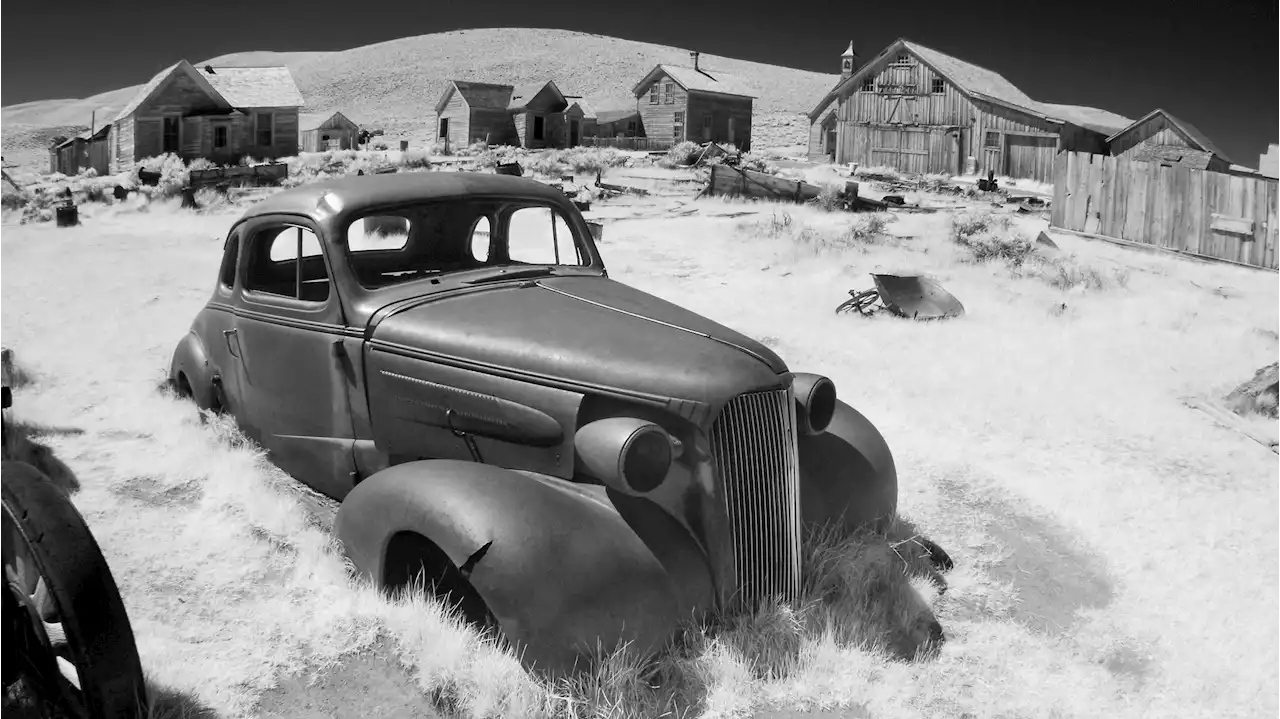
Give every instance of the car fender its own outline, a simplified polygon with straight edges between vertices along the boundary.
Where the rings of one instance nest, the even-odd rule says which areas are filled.
[[[895,462],[884,437],[866,417],[844,402],[837,400],[835,413],[824,433],[799,436],[801,487],[801,511],[804,524],[808,526],[836,523],[846,530],[862,527],[885,528],[896,512],[898,488]]]
[[[681,621],[714,602],[710,573],[693,542],[677,540],[679,526],[660,527],[660,546],[651,549],[622,517],[605,488],[460,460],[426,460],[398,464],[359,482],[341,504],[334,530],[357,572],[380,586],[384,585],[385,557],[390,539],[401,532],[414,532],[433,542],[462,571],[527,664],[555,673],[569,670],[600,644],[611,650],[624,640],[643,653],[658,648],[673,635]]]
[[[197,406],[203,409],[211,409],[219,404],[213,380],[215,369],[209,361],[208,355],[199,337],[194,331],[190,331],[179,342],[173,353],[169,375],[170,382],[177,388],[180,375],[185,377]]]

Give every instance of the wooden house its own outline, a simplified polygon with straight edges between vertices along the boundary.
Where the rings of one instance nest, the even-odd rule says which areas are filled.
[[[1232,161],[1201,132],[1193,126],[1161,109],[1157,109],[1107,138],[1108,154],[1137,161],[1158,163],[1168,166],[1182,166],[1194,169],[1228,173],[1232,168]]]
[[[754,91],[748,83],[732,76],[703,68],[699,63],[699,52],[690,52],[691,67],[658,64],[634,86],[633,91],[640,120],[639,134],[651,139],[669,140],[673,143],[687,141],[732,144],[746,152],[750,149],[752,114]]]
[[[92,168],[101,176],[109,173],[108,141],[111,125],[103,125],[95,130],[87,131],[56,143],[51,153],[52,171],[66,175],[75,175],[85,170]]]
[[[595,111],[589,103],[581,98],[567,98],[571,101],[568,107],[564,112],[568,129],[568,138],[567,147],[573,147],[582,144],[582,138],[597,137],[597,116]]]
[[[907,40],[899,38],[866,63],[859,65],[851,44],[841,60],[842,75],[838,83],[810,112],[809,156],[830,158],[833,162],[890,167],[906,173],[961,173],[994,171],[996,175],[1052,182],[1054,156],[1064,150],[1105,153],[1107,136],[1129,124],[1129,119],[1095,108],[1040,103],[1032,99],[999,74]]]
[[[566,147],[569,140],[569,122],[564,113],[569,107],[568,101],[553,81],[543,82],[514,87],[508,107],[515,125],[517,142],[520,146],[531,149],[551,147]]]
[[[600,138],[633,138],[641,136],[641,117],[638,109],[633,101],[624,106],[619,103],[608,105],[600,105],[597,110],[596,119],[596,135]]]
[[[360,140],[360,126],[341,112],[334,112],[330,114],[319,113],[299,114],[299,152],[320,152],[328,150],[354,150],[359,148]]]
[[[233,163],[244,157],[267,159],[298,154],[298,113],[304,102],[287,67],[194,67],[184,59],[157,74],[139,90],[112,122],[109,143],[110,168],[114,173],[130,168],[137,160],[172,152],[186,159],[204,158],[220,163]]]
[[[510,85],[453,80],[448,83],[436,106],[438,141],[455,146],[465,146],[478,142],[489,144],[507,144],[515,140],[514,124],[507,109],[514,88]]]

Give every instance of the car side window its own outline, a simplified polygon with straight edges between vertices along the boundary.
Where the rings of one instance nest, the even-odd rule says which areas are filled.
[[[485,262],[489,261],[491,242],[491,224],[488,216],[482,216],[476,220],[472,230],[469,244],[472,257],[478,262]]]
[[[310,302],[321,303],[327,301],[330,291],[330,281],[319,240],[311,230],[297,225],[276,225],[261,228],[252,236],[246,246],[247,263],[244,286],[245,290]]]
[[[512,212],[508,220],[507,233],[508,258],[513,262],[533,264],[578,265],[583,264],[572,230],[561,214],[550,207],[522,207]]]
[[[220,270],[220,285],[227,290],[233,289],[236,274],[240,236],[238,231],[229,234],[224,247],[224,256]]]

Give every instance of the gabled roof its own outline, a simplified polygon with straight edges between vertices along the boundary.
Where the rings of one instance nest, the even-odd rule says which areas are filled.
[[[210,74],[207,67],[198,68],[197,72],[233,107],[242,108],[277,107],[302,107],[305,102],[288,68],[284,66],[266,66],[262,67],[213,67]]]
[[[513,88],[507,110],[522,110],[549,86],[567,107],[568,102],[554,81],[549,80],[541,83],[536,82],[519,85]]]
[[[229,107],[229,103],[204,77],[202,73],[197,72],[191,64],[184,59],[162,70],[145,83],[139,90],[114,118],[113,123],[121,120],[130,116],[148,99],[156,92],[161,84],[176,72],[184,72],[191,76],[206,93],[219,104]]]
[[[1164,110],[1157,108],[1145,116],[1107,138],[1107,143],[1110,144],[1120,137],[1143,125],[1158,116],[1163,116],[1166,121],[1181,134],[1196,148],[1210,153],[1230,164],[1234,164],[1209,138],[1192,125],[1181,120]]]
[[[588,118],[593,119],[597,118],[597,114],[592,105],[585,100],[578,98],[569,103],[569,108],[576,106],[582,111],[584,119]]]
[[[1061,119],[1081,127],[1106,135],[1113,133],[1129,125],[1133,121],[1128,118],[1102,109],[1085,106],[1043,103],[1038,103],[1044,110],[1047,115]]]
[[[611,123],[639,116],[639,111],[634,105],[629,107],[614,107],[610,109],[606,109],[598,110],[596,115],[597,123],[604,124]]]
[[[493,109],[498,110],[505,109],[510,102],[513,89],[512,85],[452,80],[447,85],[441,97],[436,106],[436,113],[442,112],[452,94],[456,92],[461,95],[465,103],[472,109]]]
[[[659,64],[650,71],[633,89],[633,95],[640,97],[662,72],[669,76],[686,91],[711,93],[752,98],[756,98],[755,90],[751,84],[737,77],[716,71],[709,71],[703,68],[696,69],[689,67],[675,65]]]
[[[307,113],[299,115],[299,131],[317,129],[331,120],[338,117],[353,125],[359,125],[355,121],[348,117],[340,111],[336,111],[328,113]]]

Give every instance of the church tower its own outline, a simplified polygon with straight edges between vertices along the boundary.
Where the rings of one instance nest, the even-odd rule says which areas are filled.
[[[853,42],[850,41],[848,48],[843,54],[841,61],[841,75],[842,79],[846,79],[852,76],[857,68],[857,54],[853,46]]]

